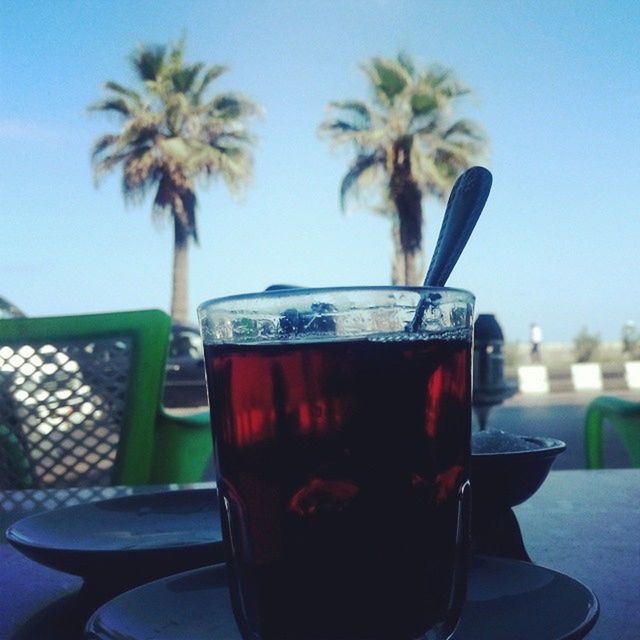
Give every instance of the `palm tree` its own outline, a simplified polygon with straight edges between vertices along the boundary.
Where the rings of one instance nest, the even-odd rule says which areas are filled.
[[[372,210],[391,217],[394,252],[391,281],[396,285],[416,285],[421,283],[423,267],[423,198],[430,196],[442,200],[446,198],[456,178],[482,154],[486,146],[486,138],[479,125],[471,120],[452,118],[454,102],[471,92],[457,80],[451,70],[434,65],[419,70],[407,54],[400,54],[394,59],[374,57],[361,66],[373,89],[373,102],[354,100],[330,102],[328,118],[320,126],[320,133],[328,136],[335,145],[351,144],[356,154],[341,184],[340,193],[341,208],[346,211],[347,196],[365,199],[372,194],[377,198],[366,200]]]
[[[254,140],[247,128],[247,119],[260,113],[260,109],[252,100],[237,93],[223,93],[207,98],[210,84],[227,70],[221,64],[207,67],[201,62],[187,64],[184,60],[184,39],[168,50],[165,46],[140,46],[129,58],[141,87],[132,89],[111,81],[104,85],[108,97],[91,105],[88,110],[116,114],[120,121],[119,131],[100,136],[93,145],[92,160],[97,184],[105,174],[118,167],[122,167],[122,184],[125,200],[139,204],[151,189],[155,192],[152,208],[154,218],[169,218],[173,223],[175,237],[171,307],[171,315],[177,322],[186,322],[188,318],[188,249],[190,240],[198,242],[196,218],[196,178],[221,178],[233,193],[249,182],[252,174],[252,147]]]

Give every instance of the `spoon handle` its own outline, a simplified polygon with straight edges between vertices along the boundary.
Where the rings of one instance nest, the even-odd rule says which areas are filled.
[[[487,200],[492,184],[492,175],[485,167],[474,166],[464,172],[454,183],[446,208],[437,242],[424,282],[424,286],[441,287],[445,284],[460,256],[473,230]],[[406,329],[411,332],[416,332],[421,325],[429,303],[427,298],[422,297],[418,304],[413,318]]]
[[[492,184],[492,175],[485,167],[476,166],[467,170],[458,178],[453,187],[446,208],[441,229],[430,265],[424,281],[424,286],[444,286],[460,256],[473,230],[487,200]]]

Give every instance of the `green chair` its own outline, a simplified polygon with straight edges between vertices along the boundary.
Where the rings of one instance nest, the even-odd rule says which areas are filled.
[[[208,415],[204,413],[184,416],[169,415],[162,407],[165,368],[170,336],[171,321],[168,315],[158,310],[139,311],[58,317],[0,319],[0,489],[34,489],[50,487],[79,487],[179,483],[199,481],[211,456],[212,446]]]
[[[640,467],[640,402],[634,402],[611,396],[599,396],[591,401],[587,408],[585,423],[585,441],[586,465],[588,469],[600,469],[604,467],[603,441],[603,424],[605,420],[613,425],[618,436],[626,448],[633,466]]]

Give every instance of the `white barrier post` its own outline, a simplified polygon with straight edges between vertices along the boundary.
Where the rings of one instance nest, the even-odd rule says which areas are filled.
[[[571,371],[573,386],[575,391],[601,391],[603,388],[603,379],[600,364],[596,363],[581,363],[571,365]]]
[[[631,361],[625,363],[625,377],[627,385],[629,389],[640,389],[640,361]]]
[[[543,365],[531,365],[529,366],[522,366],[518,367],[518,383],[519,391],[523,393],[549,393],[549,385],[547,367]]]

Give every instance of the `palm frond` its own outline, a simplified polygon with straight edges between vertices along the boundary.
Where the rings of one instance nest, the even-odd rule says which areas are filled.
[[[408,75],[412,78],[416,75],[416,67],[414,62],[411,56],[405,51],[398,52],[397,60],[400,65],[404,68]]]
[[[444,168],[436,163],[433,154],[428,155],[420,151],[418,145],[413,145],[411,152],[411,170],[412,176],[416,182],[421,188],[437,198],[442,200],[451,187],[453,182],[449,174],[441,170]]]
[[[337,147],[347,144],[352,144],[357,154],[364,150],[368,150],[372,151],[381,148],[386,148],[385,131],[380,129],[368,129],[360,130],[356,128],[352,128],[346,123],[341,124],[335,123],[337,126],[328,126],[321,129],[318,133],[330,135],[332,146]]]
[[[448,147],[446,148],[438,148],[434,153],[434,162],[439,168],[440,174],[451,176],[452,180],[472,165],[474,155],[469,154],[469,150],[463,147]]]
[[[170,74],[170,78],[174,92],[185,94],[189,94],[193,92],[194,83],[204,66],[204,63],[197,63],[190,66],[177,68]]]
[[[152,150],[146,149],[136,149],[126,155],[123,161],[123,190],[126,198],[130,200],[138,201],[142,199],[157,180],[159,167],[159,160]]]
[[[330,109],[343,111],[348,113],[353,117],[365,122],[371,122],[374,116],[374,109],[364,101],[352,100],[346,100],[344,101],[333,101],[329,103]]]
[[[171,49],[168,55],[168,61],[170,65],[177,68],[183,66],[184,54],[186,47],[186,37],[184,34],[178,41]]]
[[[436,95],[431,91],[420,89],[412,94],[409,101],[412,113],[414,117],[424,116],[432,113],[439,108],[439,102]]]
[[[217,118],[223,120],[241,120],[249,117],[262,116],[262,110],[255,101],[237,92],[229,92],[217,95],[205,105],[206,113],[209,117]]]
[[[199,104],[206,90],[210,84],[212,82],[227,71],[227,67],[223,65],[216,65],[208,68],[201,78],[198,86],[193,90],[194,104]]]
[[[444,96],[450,99],[460,97],[471,94],[471,89],[459,83],[453,82],[440,89],[440,93]]]
[[[374,109],[364,102],[352,100],[349,101],[332,102],[328,105],[330,113],[329,117],[319,125],[319,133],[326,133],[334,137],[350,132],[354,133],[366,131],[371,129],[375,126],[374,122],[377,118]],[[333,115],[337,110],[338,114],[334,117]]]
[[[183,165],[189,161],[190,147],[187,140],[179,136],[175,136],[157,141],[157,146],[166,157],[170,158],[172,163]]]
[[[235,119],[241,116],[243,105],[235,96],[225,94],[217,96],[209,103],[209,115],[217,118],[226,119]]]
[[[88,106],[88,111],[94,111],[115,112],[126,117],[131,116],[135,113],[135,106],[130,104],[125,98],[108,98],[96,102]]]
[[[356,132],[361,132],[363,129],[362,125],[358,124],[357,125],[351,122],[346,122],[342,120],[335,120],[337,121],[328,122],[321,124],[321,131],[325,131],[331,134],[339,133]]]
[[[106,134],[99,137],[94,143],[92,147],[91,154],[91,158],[96,158],[105,152],[104,151],[118,142],[119,138],[118,134]]]
[[[406,89],[411,84],[411,77],[405,68],[395,60],[379,57],[375,57],[362,67],[372,83],[376,97],[382,104],[389,106],[393,103],[394,99]]]
[[[255,144],[256,140],[254,135],[247,131],[227,131],[212,135],[204,140],[207,146],[211,146],[222,151],[229,152],[233,152],[238,149],[242,149],[247,150]]]
[[[347,173],[342,180],[340,188],[340,203],[342,211],[346,210],[346,203],[348,195],[357,187],[358,182],[363,174],[368,170],[377,164],[381,164],[381,159],[377,153],[362,155],[357,156],[355,160],[350,167]]]
[[[222,160],[219,173],[231,193],[238,195],[242,193],[245,187],[252,183],[253,177],[253,160],[251,156],[236,149],[236,153],[231,153],[227,152],[221,155]]]
[[[165,101],[164,124],[168,131],[170,136],[178,136],[183,134],[185,122],[189,119],[189,103],[188,99],[184,93],[170,93],[167,97]]]
[[[421,76],[422,83],[431,88],[437,93],[449,99],[463,96],[472,93],[470,89],[456,78],[452,70],[439,64],[434,64],[429,66]]]
[[[452,159],[459,158],[465,163],[478,154],[483,145],[472,139],[460,139],[456,140],[440,138],[432,144],[434,156],[438,154],[443,154]]]
[[[357,154],[362,149],[368,149],[372,150],[380,145],[385,136],[385,132],[387,123],[385,115],[377,112],[375,108],[366,102],[353,100],[331,102],[328,106],[329,116],[319,125],[318,130],[319,135],[329,137],[333,145],[338,146],[348,143],[355,145]]]
[[[410,133],[411,135],[419,138],[436,134],[442,127],[442,112],[434,111],[427,114],[423,114],[417,117],[412,118],[410,128]]]
[[[165,124],[164,117],[160,114],[148,111],[139,112],[133,117],[126,121],[123,127],[120,135],[122,144],[134,147],[140,146],[160,136]]]
[[[243,189],[251,183],[253,175],[253,158],[248,148],[237,146],[232,147],[213,145],[202,145],[197,147],[193,144],[190,159],[190,170],[205,180],[222,179],[230,191],[235,195],[240,195]]]
[[[449,139],[455,137],[469,138],[481,142],[486,140],[486,135],[482,127],[481,127],[475,122],[465,119],[461,119],[456,121],[445,130],[442,135],[444,139]]]
[[[115,152],[95,159],[93,163],[94,182],[98,185],[104,176],[127,159],[128,155],[127,153]]]
[[[91,157],[94,168],[95,182],[99,182],[103,174],[116,166],[130,154],[136,151],[140,152],[147,151],[152,147],[158,130],[137,119],[128,120],[119,134],[107,134],[99,137],[92,146]]]
[[[141,105],[142,103],[141,97],[138,92],[113,81],[107,81],[104,85],[104,89],[124,96],[134,101],[137,105]]]
[[[251,178],[251,156],[247,149],[241,146],[229,146],[217,144],[205,145],[192,144],[191,149],[191,162],[194,168],[210,177],[222,177],[233,190],[237,190],[244,182],[249,182]]]
[[[139,78],[143,81],[152,81],[157,80],[161,70],[165,63],[166,49],[165,45],[140,45],[130,58],[133,67]]]

